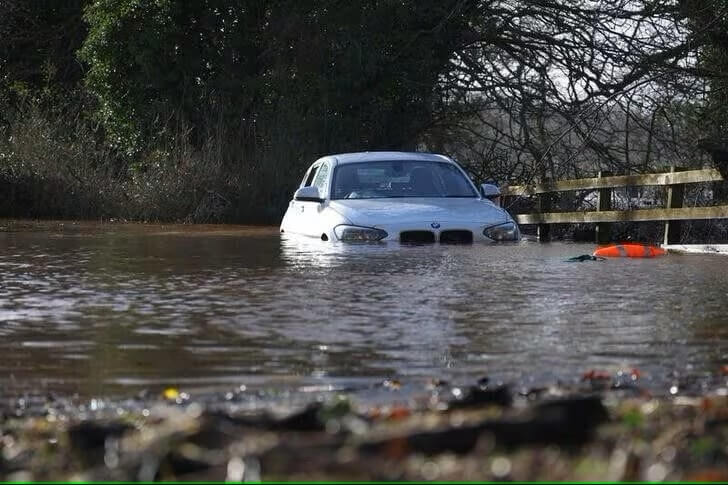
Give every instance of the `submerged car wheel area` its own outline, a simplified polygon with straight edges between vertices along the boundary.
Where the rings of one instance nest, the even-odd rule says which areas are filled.
[[[517,241],[521,238],[518,226],[507,212],[494,201],[500,195],[496,186],[484,184],[479,190],[459,165],[448,157],[436,154],[401,152],[365,152],[322,157],[309,167],[291,201],[281,224],[281,232],[315,237],[327,241],[360,242],[380,242],[466,244],[480,241],[487,242]]]

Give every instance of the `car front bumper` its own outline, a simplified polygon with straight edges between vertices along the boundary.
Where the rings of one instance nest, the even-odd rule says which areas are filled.
[[[370,227],[385,231],[388,235],[379,242],[425,243],[459,243],[482,242],[489,243],[498,242],[482,234],[486,228],[514,221],[503,221],[492,223],[441,223],[427,221],[411,223],[376,225]],[[520,240],[520,232],[515,240]]]

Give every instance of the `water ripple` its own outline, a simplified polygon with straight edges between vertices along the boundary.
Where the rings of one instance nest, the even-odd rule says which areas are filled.
[[[0,233],[0,332],[6,377],[0,383],[8,390],[47,386],[65,392],[96,393],[183,382],[210,385],[251,380],[278,382],[280,377],[326,379],[382,378],[393,375],[470,378],[487,374],[504,379],[545,379],[580,374],[587,367],[639,367],[655,376],[666,376],[674,367],[713,370],[728,356],[728,320],[724,317],[728,291],[728,259],[715,256],[670,256],[654,260],[613,260],[591,263],[565,263],[565,258],[592,251],[590,245],[525,243],[507,246],[456,246],[342,245],[281,237],[274,231],[227,227],[189,228],[133,226],[88,228],[72,235],[43,231]]]

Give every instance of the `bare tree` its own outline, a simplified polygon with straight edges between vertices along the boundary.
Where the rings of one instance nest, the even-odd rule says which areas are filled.
[[[670,164],[698,166],[706,162],[698,155],[694,117],[697,105],[703,104],[709,91],[699,72],[697,52],[704,43],[704,31],[691,25],[679,3],[674,0],[544,0],[533,2],[506,0],[480,1],[480,21],[472,26],[440,82],[440,104],[435,123],[425,137],[425,143],[452,152],[480,178],[529,182],[537,178],[577,177],[603,169],[619,173],[642,172]]]

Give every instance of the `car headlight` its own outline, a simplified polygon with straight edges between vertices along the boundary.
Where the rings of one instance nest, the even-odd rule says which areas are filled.
[[[383,230],[374,228],[348,225],[339,225],[334,228],[334,231],[338,239],[342,241],[367,242],[379,241],[387,237],[389,235]]]
[[[518,227],[515,223],[511,222],[505,223],[485,228],[483,231],[483,235],[495,241],[515,241],[519,239],[520,235]]]

